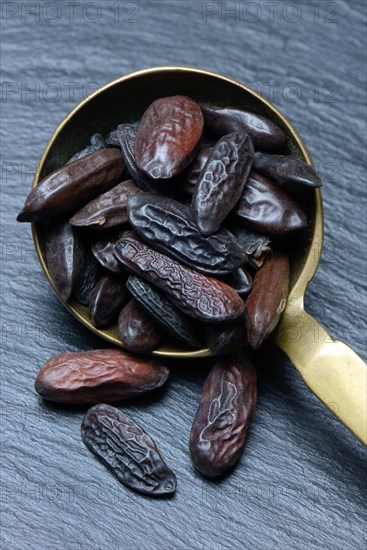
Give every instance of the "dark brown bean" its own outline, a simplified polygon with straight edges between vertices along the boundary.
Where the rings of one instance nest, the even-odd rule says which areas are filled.
[[[232,355],[218,359],[205,381],[199,406],[193,424],[190,437],[190,449],[191,457],[196,468],[203,474],[210,477],[219,476],[233,466],[239,459],[243,449],[248,431],[255,409],[257,396],[256,375],[253,365],[246,353],[243,350]]]
[[[246,335],[246,324],[244,315],[235,320],[226,323],[218,324],[206,324],[205,329],[206,342],[213,355],[218,355],[230,353],[236,351],[245,346],[247,342]]]
[[[115,246],[119,238],[120,233],[115,233],[115,234],[100,238],[91,242],[91,249],[93,254],[98,262],[106,269],[114,273],[119,274],[123,274],[127,271],[122,267],[121,263],[117,261],[114,255]]]
[[[183,170],[192,159],[202,134],[204,122],[200,107],[195,101],[185,96],[172,96],[158,99],[152,103],[144,113],[137,132],[135,142],[135,157],[138,167],[154,180],[170,178]]]
[[[145,312],[135,298],[132,298],[126,306],[121,310],[119,317],[118,324],[119,335],[125,347],[132,352],[141,353],[147,353],[153,351],[158,345],[162,338],[162,332],[152,320]]]
[[[140,192],[140,188],[136,186],[135,182],[130,179],[122,182],[103,194],[91,201],[75,214],[70,220],[71,225],[79,227],[89,227],[95,229],[106,229],[124,224],[128,221],[127,212],[127,203],[130,196]]]
[[[116,131],[116,135],[118,139],[127,170],[130,175],[142,190],[146,191],[157,192],[157,183],[149,178],[136,164],[134,148],[135,150],[135,142],[138,123],[132,124],[125,123],[119,125]]]
[[[235,226],[231,226],[230,229],[231,233],[235,236],[237,243],[246,253],[248,257],[248,263],[256,269],[260,268],[271,253],[272,252],[271,239],[266,235],[259,234],[243,227]]]
[[[153,285],[136,276],[130,276],[127,282],[127,288],[139,303],[144,310],[159,327],[166,333],[183,342],[190,347],[198,349],[201,345],[201,341],[199,335],[199,328],[192,318],[187,316],[170,301],[164,293]]]
[[[131,238],[125,238],[119,240],[115,248],[115,257],[128,269],[162,289],[177,307],[192,317],[211,322],[220,322],[236,318],[241,315],[244,309],[244,305],[238,294],[231,288],[222,282],[194,271],[182,265],[168,257]]]
[[[279,252],[275,252],[266,261],[256,274],[254,278],[252,290],[246,301],[246,315],[247,337],[249,343],[253,349],[258,349],[262,343],[275,328],[286,305],[289,291],[289,276],[290,276],[288,256],[284,253]]]
[[[242,268],[238,268],[229,275],[223,278],[223,281],[234,289],[240,296],[248,294],[252,287],[252,278],[246,270]]]
[[[283,146],[285,142],[285,134],[283,130],[269,119],[254,113],[226,107],[218,107],[206,104],[201,105],[204,116],[206,126],[220,137],[233,132],[241,132],[249,135],[253,142],[255,149],[265,151],[271,151],[276,150]]]
[[[213,150],[212,146],[199,147],[200,148],[192,163],[181,173],[180,178],[180,184],[183,195],[191,197],[194,191],[196,184],[201,173],[207,161]]]
[[[155,497],[166,496],[173,493],[176,488],[176,477],[174,472],[167,466],[159,449],[150,436],[130,418],[121,411],[105,404],[100,404],[90,409],[84,417],[81,428],[82,437],[85,444],[112,473],[120,482],[136,492]]]
[[[73,297],[82,305],[87,306],[90,304],[91,294],[94,288],[100,280],[104,273],[106,272],[95,258],[88,245],[85,249],[84,262],[83,270],[78,283],[73,293]]]
[[[66,165],[51,173],[34,188],[28,196],[22,210],[18,215],[17,221],[24,222],[34,222],[51,219],[58,215],[74,212],[90,200],[113,187],[122,177],[125,167],[120,150],[115,149],[100,149],[70,164]]]
[[[116,320],[122,307],[126,300],[127,295],[125,282],[115,275],[111,273],[107,272],[96,285],[92,291],[90,299],[90,316],[93,323],[96,328],[106,327]]]
[[[71,157],[66,164],[70,164],[75,161],[80,159],[98,150],[106,147],[105,142],[101,134],[95,133],[97,134],[92,135],[90,139],[90,145],[80,151]]]
[[[62,299],[67,302],[69,301],[81,278],[84,264],[84,245],[74,230],[68,222],[62,221],[50,225],[46,230],[45,247],[45,255],[47,266],[56,289]]]
[[[130,223],[138,234],[155,248],[165,254],[204,274],[218,276],[232,272],[247,261],[247,256],[229,232],[224,230],[208,237],[203,236],[195,225],[189,208],[170,198],[150,193],[141,193],[128,200],[128,214]]]
[[[197,182],[192,199],[192,207],[193,217],[201,233],[206,236],[213,234],[218,230],[224,220],[234,207],[242,195],[252,164],[254,152],[251,139],[245,134],[233,133],[222,137],[215,146],[204,167]]]
[[[253,230],[268,234],[280,235],[305,228],[307,225],[307,220],[305,215],[293,199],[282,189],[265,176],[257,173],[252,170],[241,198],[236,209],[236,215],[240,222]]]
[[[256,153],[254,164],[254,168],[258,171],[271,179],[283,187],[291,191],[298,191],[305,188],[316,188],[321,187],[322,183],[314,168],[299,158],[287,155],[273,155]]]
[[[146,358],[142,359],[117,349],[102,349],[100,350],[65,353],[52,358],[41,368],[35,383],[35,389],[43,398],[52,401],[73,404],[90,404],[102,401],[111,402],[131,398],[159,387],[164,384],[169,374],[168,369],[156,360]]]

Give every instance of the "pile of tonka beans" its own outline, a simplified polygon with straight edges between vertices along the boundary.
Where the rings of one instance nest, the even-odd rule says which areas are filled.
[[[107,404],[140,395],[162,385],[169,375],[167,367],[157,360],[141,355],[154,351],[167,336],[193,350],[208,346],[216,359],[205,383],[190,437],[190,451],[193,463],[202,474],[212,477],[221,475],[233,466],[241,455],[256,403],[256,375],[248,349],[257,350],[275,328],[286,305],[290,278],[289,258],[297,244],[296,234],[307,227],[307,218],[300,205],[304,193],[322,185],[315,169],[295,156],[280,154],[285,148],[286,136],[282,129],[263,116],[232,108],[198,103],[186,96],[172,96],[154,100],[137,123],[122,123],[107,136],[93,135],[88,146],[70,159],[67,164],[48,175],[31,191],[17,219],[22,222],[37,222],[42,229],[47,267],[58,293],[65,302],[76,301],[89,308],[90,319],[96,328],[103,328],[117,323],[119,337],[128,352],[117,349],[62,354],[49,360],[37,375],[36,390],[45,399],[65,403],[94,405],[86,414],[82,424],[82,436],[86,444],[122,483],[139,492],[155,496],[171,494],[176,490],[176,475],[166,464],[158,447],[147,433],[123,412]]]

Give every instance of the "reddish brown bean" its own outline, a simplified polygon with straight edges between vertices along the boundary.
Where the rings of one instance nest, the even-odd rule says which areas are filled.
[[[102,350],[87,351],[72,353],[65,353],[52,358],[41,368],[35,383],[35,389],[43,398],[52,401],[73,404],[89,404],[101,402],[111,402],[133,397],[149,391],[161,386],[166,380],[169,374],[168,369],[156,360],[136,357],[117,349],[100,349]]]
[[[290,273],[288,256],[284,253],[280,252],[274,252],[266,261],[256,274],[254,278],[252,290],[248,297],[245,310],[246,314],[247,335],[248,341],[252,348],[258,349],[266,338],[275,328],[286,305],[289,291],[289,279]]]
[[[200,106],[193,100],[185,96],[171,96],[156,100],[148,107],[143,116],[136,135],[135,144],[135,155],[137,166],[153,179],[167,179],[182,171],[192,159],[202,134],[204,121]]]

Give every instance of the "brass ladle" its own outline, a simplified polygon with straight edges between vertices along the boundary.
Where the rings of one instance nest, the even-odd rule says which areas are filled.
[[[179,67],[159,67],[136,72],[117,79],[101,88],[79,104],[60,124],[47,145],[38,166],[33,183],[33,187],[50,172],[61,166],[76,152],[84,147],[92,134],[98,132],[104,135],[121,123],[138,120],[151,102],[157,98],[172,95],[187,95],[197,100],[235,107],[261,114],[271,119],[284,129],[287,135],[286,153],[296,155],[312,165],[311,156],[298,133],[286,118],[272,104],[255,92],[240,83],[220,75],[199,69]],[[272,339],[288,356],[308,386],[327,407],[346,424],[349,429],[367,445],[366,385],[367,375],[367,366],[351,348],[339,341],[333,340],[325,329],[304,310],[304,293],[319,264],[323,238],[323,212],[321,191],[317,189],[306,193],[302,197],[303,207],[309,219],[309,228],[299,237],[297,250],[292,258],[292,270],[291,289],[287,305]],[[95,333],[116,345],[123,346],[118,336],[116,326],[105,330],[96,329],[91,323],[87,309],[76,302],[69,304],[63,303],[75,317]],[[198,358],[210,355],[209,349],[190,351],[169,343],[155,351],[156,355],[174,357]],[[45,262],[41,229],[37,224],[32,227],[35,246],[42,267],[51,285],[55,289]]]

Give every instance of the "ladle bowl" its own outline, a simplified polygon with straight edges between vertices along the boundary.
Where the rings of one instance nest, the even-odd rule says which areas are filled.
[[[196,100],[247,110],[266,116],[279,125],[287,135],[286,144],[282,153],[295,155],[312,165],[312,159],[301,137],[286,117],[269,102],[253,90],[238,82],[215,73],[193,68],[177,67],[158,67],[140,71],[123,76],[100,88],[71,111],[57,128],[47,145],[37,168],[33,183],[33,188],[49,173],[65,164],[70,157],[85,146],[92,134],[97,132],[105,135],[121,123],[139,120],[150,103],[158,98],[171,95],[186,95]],[[323,327],[304,311],[304,293],[319,264],[323,239],[323,213],[321,191],[317,189],[301,193],[299,199],[308,218],[308,228],[297,236],[295,249],[291,257],[291,289],[287,305],[272,339],[288,356],[312,391],[366,444],[366,365],[348,346],[339,341],[334,341]],[[76,318],[101,337],[118,346],[123,346],[115,326],[101,330],[94,327],[90,319],[88,309],[74,301],[69,303],[62,302]],[[210,355],[209,349],[189,350],[174,342],[168,341],[153,353],[160,356],[200,358]],[[39,260],[48,280],[57,294],[45,261],[42,229],[37,223],[32,228],[34,241]]]

